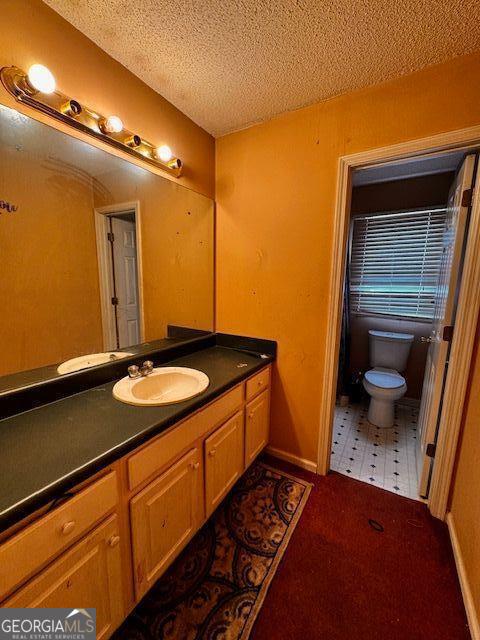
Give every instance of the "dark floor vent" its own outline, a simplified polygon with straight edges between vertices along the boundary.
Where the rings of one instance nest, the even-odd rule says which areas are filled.
[[[373,519],[369,519],[368,521],[371,528],[378,532],[384,532],[384,527],[377,521]]]

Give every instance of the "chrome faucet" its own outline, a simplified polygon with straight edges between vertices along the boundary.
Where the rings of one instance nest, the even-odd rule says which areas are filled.
[[[140,377],[145,377],[151,374],[153,370],[153,361],[148,360],[144,362],[140,368],[136,365],[132,365],[128,367],[128,376],[133,379]]]

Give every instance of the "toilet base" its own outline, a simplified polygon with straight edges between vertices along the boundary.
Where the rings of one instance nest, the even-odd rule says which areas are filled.
[[[385,400],[371,397],[368,412],[368,421],[374,425],[383,428],[389,428],[393,426],[394,422],[394,414],[395,404],[391,399]]]

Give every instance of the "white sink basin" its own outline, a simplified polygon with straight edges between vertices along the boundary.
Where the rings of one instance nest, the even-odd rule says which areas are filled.
[[[60,374],[65,374],[106,363],[132,356],[135,354],[127,352],[105,352],[101,353],[88,354],[68,360],[58,366],[57,371]]]
[[[113,389],[113,396],[122,402],[139,406],[159,406],[181,402],[200,394],[208,387],[210,381],[207,375],[200,371],[194,369],[181,367],[162,367],[153,369],[149,376],[132,379],[127,376],[116,383]]]

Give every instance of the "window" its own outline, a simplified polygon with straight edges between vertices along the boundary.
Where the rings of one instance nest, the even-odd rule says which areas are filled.
[[[446,214],[446,208],[358,216],[353,219],[353,226],[349,280],[351,312],[359,314],[382,314],[423,319],[433,319],[436,288],[443,248],[443,236]]]

